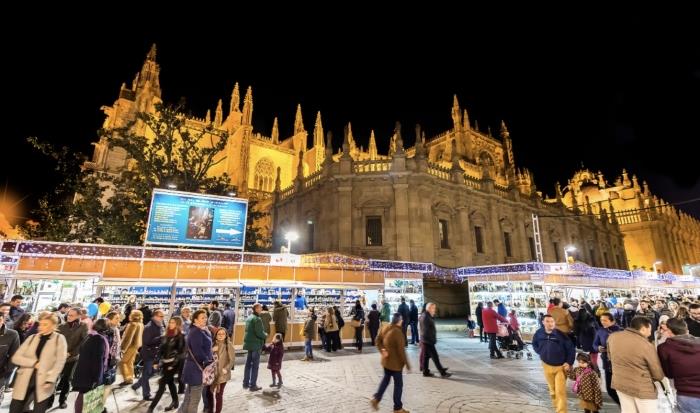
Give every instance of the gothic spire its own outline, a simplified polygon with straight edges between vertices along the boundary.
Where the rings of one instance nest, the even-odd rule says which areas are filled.
[[[452,114],[454,128],[457,132],[458,131],[460,130],[462,125],[461,122],[461,113],[456,93],[453,97],[453,101]]]
[[[369,144],[369,152],[370,160],[374,160],[377,159],[377,148],[374,130],[371,130]]]
[[[252,86],[249,86],[246,93],[244,100],[242,119],[242,124],[247,125],[251,125],[252,123],[253,99],[252,94]]]
[[[222,102],[221,98],[220,100],[219,98],[215,114],[214,125],[216,127],[220,127],[223,121]]]
[[[275,144],[279,143],[279,134],[278,119],[279,118],[275,117],[273,123],[271,135],[271,139],[273,144]]]
[[[231,101],[230,106],[230,113],[235,112],[239,112],[240,110],[240,95],[239,86],[238,82],[236,82],[233,89]]]
[[[321,116],[321,112],[318,110],[314,128],[313,136],[314,138],[314,147],[323,147],[324,145],[323,138],[324,140],[324,134]]]
[[[294,130],[294,134],[297,134],[305,131],[303,123],[302,113],[301,106],[302,105],[298,104],[295,117]]]

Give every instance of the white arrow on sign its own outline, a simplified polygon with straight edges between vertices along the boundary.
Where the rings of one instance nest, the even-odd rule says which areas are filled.
[[[242,232],[237,230],[230,228],[232,229],[216,229],[216,233],[221,234],[236,235],[241,233]]]

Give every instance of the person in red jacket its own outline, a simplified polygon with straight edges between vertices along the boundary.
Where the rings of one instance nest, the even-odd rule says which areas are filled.
[[[487,304],[487,308],[482,311],[482,317],[484,325],[484,330],[489,339],[490,358],[494,359],[498,358],[499,359],[504,358],[503,354],[501,353],[496,344],[496,334],[498,331],[498,321],[508,323],[508,320],[497,313],[493,308],[494,303],[489,301]]]

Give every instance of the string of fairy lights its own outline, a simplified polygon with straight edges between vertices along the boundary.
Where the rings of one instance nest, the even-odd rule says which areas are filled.
[[[686,281],[695,282],[694,278],[671,273],[655,274],[638,268],[632,271],[594,267],[578,262],[570,264],[533,262],[453,268],[448,268],[429,263],[371,259],[334,253],[320,253],[301,256],[301,266],[335,268],[404,273],[421,273],[425,278],[448,282],[460,282],[471,277],[505,274],[543,274],[554,273],[602,279],[619,279],[623,280],[652,279],[664,282]],[[125,259],[176,261],[191,262],[217,262],[243,264],[271,265],[273,254],[221,251],[118,246],[34,241],[1,241],[0,246],[0,262],[4,267],[4,272],[15,263],[19,257],[40,257],[108,259],[120,258]]]

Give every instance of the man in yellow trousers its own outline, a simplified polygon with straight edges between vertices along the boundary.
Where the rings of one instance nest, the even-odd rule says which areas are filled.
[[[560,331],[556,329],[556,323],[553,317],[549,315],[545,315],[543,321],[544,327],[540,328],[535,334],[532,341],[533,348],[540,357],[550,394],[556,413],[567,413],[567,392],[566,383],[567,377],[566,373],[570,369],[574,362],[575,356],[575,347],[569,338]]]

